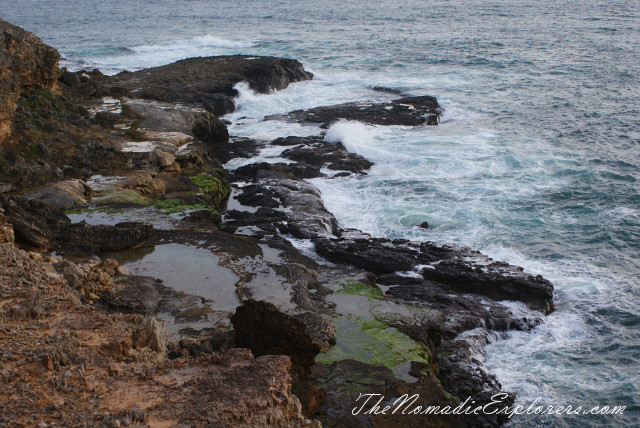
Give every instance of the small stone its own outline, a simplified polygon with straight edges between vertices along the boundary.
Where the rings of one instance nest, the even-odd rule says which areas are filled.
[[[425,229],[429,229],[430,227],[429,223],[426,221],[422,222],[419,226],[421,228]]]
[[[123,266],[119,266],[116,270],[117,275],[128,276],[132,276],[133,274],[132,272],[125,267]]]

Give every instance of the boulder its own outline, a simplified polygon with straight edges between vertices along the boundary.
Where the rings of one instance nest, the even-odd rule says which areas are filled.
[[[91,195],[91,189],[84,181],[78,180],[70,180],[55,183],[42,189],[24,194],[23,197],[30,200],[36,200],[44,202],[62,210],[66,210],[78,208],[86,203],[86,198]]]

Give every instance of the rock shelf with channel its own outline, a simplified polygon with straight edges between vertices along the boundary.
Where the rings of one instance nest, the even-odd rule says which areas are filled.
[[[3,420],[27,424],[56,421],[60,425],[144,423],[153,426],[264,426],[370,426],[375,416],[375,426],[496,426],[504,421],[495,415],[457,416],[419,415],[406,420],[397,415],[352,415],[359,393],[379,393],[389,397],[418,392],[421,405],[455,406],[467,397],[484,404],[502,387],[482,365],[482,346],[504,331],[534,329],[553,308],[551,282],[468,248],[442,243],[384,239],[341,227],[309,179],[357,179],[375,164],[325,135],[325,128],[341,119],[374,124],[412,126],[427,134],[443,112],[434,96],[400,96],[386,103],[350,103],[302,110],[264,118],[317,125],[316,136],[283,135],[271,140],[256,140],[230,135],[223,115],[234,110],[238,82],[264,95],[314,77],[296,59],[240,56],[193,58],[151,69],[105,77],[98,69],[72,73],[58,68],[58,54],[33,35],[0,20],[5,44],[0,42],[0,60],[9,79],[0,101],[2,139],[0,277],[2,331]],[[270,162],[258,156],[270,152]]]

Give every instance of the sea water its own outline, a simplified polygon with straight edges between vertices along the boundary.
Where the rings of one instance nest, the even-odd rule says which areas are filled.
[[[371,89],[382,86],[409,95],[435,95],[446,110],[438,127],[373,126],[345,121],[332,125],[325,136],[376,162],[367,176],[312,180],[343,227],[356,227],[377,236],[461,243],[554,281],[556,309],[536,331],[511,333],[487,346],[486,363],[506,389],[518,393],[518,404],[527,405],[539,397],[544,405],[627,406],[623,416],[514,416],[510,426],[636,426],[640,417],[640,140],[640,3],[636,1],[483,0],[399,1],[280,1],[130,0],[126,2],[0,0],[0,17],[30,30],[61,51],[65,67],[97,67],[107,74],[165,64],[185,57],[229,54],[274,55],[296,58],[315,74],[314,81],[299,83],[272,95],[256,95],[240,84],[238,111],[228,116],[231,134],[267,139],[288,135],[315,135],[320,128],[276,121],[262,122],[264,115],[349,101],[391,100],[392,94]],[[432,226],[427,230],[415,227],[425,220]],[[276,159],[278,154],[266,151],[264,155]]]

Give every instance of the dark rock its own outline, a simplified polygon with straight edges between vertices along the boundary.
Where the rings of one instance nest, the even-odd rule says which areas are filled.
[[[122,117],[118,114],[104,111],[102,112],[96,112],[94,119],[96,123],[105,128],[113,128],[114,125],[122,121]]]
[[[204,109],[216,116],[222,116],[229,113],[235,111],[235,103],[232,97],[226,95],[220,94],[214,94],[206,98],[202,103]]]
[[[79,247],[97,249],[101,251],[112,251],[136,247],[142,245],[151,235],[153,227],[139,222],[131,222],[119,223],[114,226],[102,225],[90,225],[85,222],[71,224],[65,232],[63,237],[66,241]]]
[[[421,269],[420,274],[427,280],[443,284],[449,289],[464,293],[471,293],[488,297],[494,300],[521,300],[532,308],[548,314],[553,308],[552,299],[553,285],[541,277],[523,273],[521,268],[503,263],[498,263],[476,251],[463,247],[441,246],[428,242],[417,245],[404,240],[391,241],[386,239],[370,238],[362,236],[337,239],[320,238],[314,240],[317,253],[331,261],[348,264],[379,274],[386,274],[398,271],[409,271],[420,265],[429,265]]]
[[[341,119],[357,121],[365,123],[381,125],[402,125],[407,126],[430,125],[437,125],[443,110],[439,105],[435,97],[427,96],[414,96],[401,98],[383,103],[372,102],[360,103],[354,102],[331,106],[318,107],[307,110],[298,110],[282,115],[267,116],[265,120],[275,119],[280,120],[284,119],[298,122],[317,123],[326,128],[331,124]]]
[[[212,225],[219,226],[221,221],[221,215],[217,212],[209,210],[199,210],[190,213],[182,220],[186,222],[204,225]]]
[[[214,116],[210,114],[203,114],[196,118],[193,127],[193,135],[194,135],[201,140],[207,143],[216,144],[227,144],[229,141],[229,134],[226,125]]]
[[[294,373],[305,377],[309,375],[314,364],[316,355],[320,352],[321,346],[308,332],[305,322],[281,312],[272,303],[250,300],[238,307],[231,319],[236,335],[236,344],[240,347],[249,348],[256,357],[264,355],[287,355],[291,357]]]
[[[306,164],[301,164],[297,163],[293,164],[261,162],[240,167],[234,171],[231,181],[257,181],[270,178],[277,179],[284,178],[295,179],[314,178],[322,176],[319,167]]]
[[[69,72],[66,68],[62,68],[62,73],[60,78],[62,82],[71,87],[80,87],[81,85],[81,81],[77,73],[71,72]]]
[[[249,300],[236,309],[236,313],[230,318],[234,328],[237,346],[251,349],[252,353],[257,357],[265,355],[287,355],[292,359],[293,389],[301,400],[304,414],[310,415],[316,412],[319,405],[325,398],[325,391],[313,386],[307,380],[315,363],[315,358],[322,348],[321,344],[311,335],[305,322],[312,322],[311,318],[303,320],[298,319],[281,312],[271,303]],[[316,330],[325,330],[322,326]]]
[[[281,156],[289,159],[315,166],[319,168],[325,166],[329,169],[347,171],[354,173],[362,173],[374,164],[358,154],[348,152],[341,143],[334,144],[324,141],[323,137],[307,137],[298,139],[302,144],[284,151]]]
[[[279,201],[275,199],[276,196],[274,192],[266,186],[252,184],[244,186],[239,189],[241,192],[235,199],[240,203],[245,206],[277,208],[281,205]]]
[[[425,229],[429,229],[430,227],[429,223],[426,221],[422,222],[419,226],[421,228]]]
[[[161,297],[154,277],[132,276],[116,279],[116,290],[109,290],[101,295],[102,300],[110,307],[120,312],[129,313],[154,314],[158,307]]]
[[[237,137],[231,137],[228,144],[218,144],[213,147],[216,156],[221,163],[225,163],[234,158],[250,158],[256,156],[258,153],[259,143],[255,140],[247,138]]]
[[[266,163],[258,163],[244,166],[237,169],[234,173],[232,181],[251,181],[269,189],[274,199],[280,200],[280,205],[288,209],[286,213],[286,222],[281,222],[276,226],[284,233],[289,233],[296,237],[303,239],[328,235],[336,235],[338,231],[338,223],[334,216],[326,210],[318,189],[314,186],[298,177],[299,173],[293,166],[281,163],[274,164]],[[310,166],[304,170],[318,167]],[[299,165],[302,169],[305,166]]]
[[[9,221],[13,225],[16,241],[17,243],[42,249],[46,249],[50,247],[55,236],[62,231],[66,230],[71,224],[69,218],[59,209],[47,203],[34,199],[29,199],[21,197],[12,197],[0,199],[1,204]]]
[[[228,100],[221,100],[221,95],[236,96],[237,92],[232,88],[238,82],[247,81],[252,90],[262,93],[283,89],[293,82],[312,79],[312,74],[305,71],[299,62],[291,59],[268,57],[252,57],[241,55],[233,56],[204,57],[181,60],[168,65],[146,69],[136,72],[124,72],[110,78],[108,85],[112,93],[118,88],[125,88],[133,97],[170,102],[180,102],[205,106],[209,104],[209,109],[216,111],[220,108],[223,112],[230,107]]]

